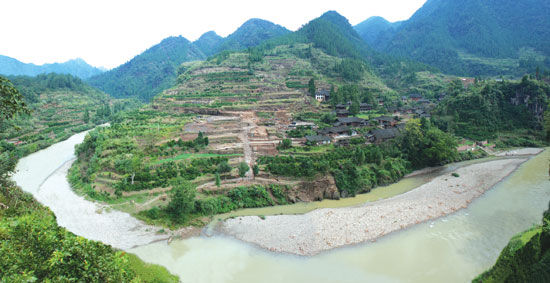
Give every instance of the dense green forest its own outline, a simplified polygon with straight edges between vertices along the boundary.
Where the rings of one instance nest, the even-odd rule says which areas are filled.
[[[377,16],[373,16],[362,22],[353,27],[365,42],[374,48],[378,48],[377,43],[385,41],[387,37],[393,37],[402,23],[402,21],[398,22],[392,23],[381,17]]]
[[[311,21],[295,32],[268,40],[256,47],[257,52],[262,54],[280,45],[291,45],[299,43],[312,44],[313,47],[321,49],[329,55],[345,59],[339,67],[337,71],[350,82],[356,81],[358,78],[357,74],[363,71],[368,72],[380,77],[387,86],[396,90],[401,90],[411,86],[411,81],[407,78],[418,72],[425,71],[436,71],[436,69],[427,65],[406,59],[381,53],[369,47],[349,23],[346,18],[334,11],[329,11],[318,18]],[[307,53],[303,55],[309,58],[311,53]]]
[[[437,106],[433,119],[434,123],[444,130],[460,136],[476,140],[483,140],[487,139],[498,140],[508,146],[539,146],[544,139],[543,124],[543,114],[547,108],[550,95],[550,86],[544,82],[524,77],[520,82],[508,81],[496,82],[492,81],[478,82],[467,89],[464,89],[461,82],[457,81],[449,86],[446,98]]]
[[[389,54],[411,58],[436,67],[449,74],[472,76],[485,75],[505,75],[520,76],[528,72],[534,72],[537,66],[543,68],[550,68],[550,48],[550,22],[547,18],[550,8],[544,0],[529,1],[463,0],[456,1],[432,0],[426,2],[410,19],[402,23],[396,29],[387,23],[381,32],[381,26],[374,24],[357,26],[359,33],[365,35],[364,39],[370,41],[375,49]],[[381,34],[374,41],[366,36],[377,32]]]
[[[178,278],[172,275],[160,266],[146,264],[133,255],[128,255],[103,244],[77,236],[58,226],[54,215],[48,208],[44,207],[33,199],[32,195],[25,193],[12,182],[9,178],[14,171],[19,156],[13,145],[1,140],[0,145],[0,278],[5,282],[32,282],[36,281],[55,282],[84,281],[119,282],[177,282]],[[24,97],[7,79],[0,77],[0,122],[5,125],[7,121],[20,114],[30,113]],[[53,85],[65,87],[69,84],[79,82],[72,77],[59,78],[60,84],[54,83],[54,76],[49,76]]]
[[[473,282],[546,282],[550,281],[550,204],[549,209],[544,212],[542,224],[534,227],[513,237],[501,253],[494,266],[473,280]]]
[[[88,81],[91,85],[117,98],[125,98],[132,97],[147,101],[163,90],[173,85],[177,73],[177,69],[182,62],[203,59],[203,53],[186,39],[180,36],[167,38],[126,63],[112,70],[90,78]]]
[[[267,21],[256,19],[250,19],[226,38],[222,38],[213,32],[206,33],[193,43],[182,37],[168,37],[161,42],[138,55],[128,62],[114,69],[90,78],[89,83],[93,86],[117,98],[137,98],[143,101],[149,101],[164,90],[174,85],[176,77],[180,74],[178,68],[183,62],[203,60],[209,56],[224,51],[245,49],[258,44],[262,41],[290,32],[284,28]]]

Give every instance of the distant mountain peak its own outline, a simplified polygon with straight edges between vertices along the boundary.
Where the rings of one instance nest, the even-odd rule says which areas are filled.
[[[253,18],[243,23],[237,30],[225,38],[217,48],[216,52],[227,50],[238,50],[259,45],[262,42],[272,38],[290,33],[290,31],[284,27],[263,19]]]
[[[44,73],[48,73],[69,74],[80,78],[85,79],[103,72],[101,69],[91,66],[81,58],[72,59],[62,63],[50,63],[41,65],[37,65],[30,63],[29,64],[21,62],[14,58],[0,55],[0,74],[7,75],[18,75],[35,76]]]
[[[204,39],[215,38],[221,38],[221,36],[220,36],[214,31],[208,31],[201,35],[199,39],[198,40]]]

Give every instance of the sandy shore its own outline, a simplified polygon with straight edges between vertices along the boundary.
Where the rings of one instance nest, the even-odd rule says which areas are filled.
[[[515,158],[511,159],[498,160],[467,166],[456,170],[460,177],[454,177],[448,174],[437,177],[428,183],[404,194],[388,199],[370,203],[357,207],[330,209],[319,209],[303,215],[290,215],[268,216],[263,220],[256,216],[242,217],[226,220],[219,229],[223,232],[238,239],[255,244],[271,251],[282,252],[300,255],[314,255],[333,248],[374,240],[389,233],[432,219],[446,215],[467,207],[472,200],[478,197],[512,172],[528,158]]]
[[[532,155],[536,155],[542,152],[545,149],[539,148],[520,148],[522,149],[517,149],[500,152],[496,153],[495,156],[515,156]]]

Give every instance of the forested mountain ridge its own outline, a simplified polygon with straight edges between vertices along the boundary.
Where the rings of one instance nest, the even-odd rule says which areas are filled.
[[[86,63],[85,61],[79,58],[70,60],[63,63],[56,63],[39,65],[23,63],[11,57],[0,55],[0,74],[8,76],[11,75],[18,75],[35,76],[39,74],[50,73],[69,74],[84,79],[102,73],[103,71]]]
[[[192,42],[183,37],[169,37],[135,57],[128,62],[114,69],[99,75],[92,77],[88,80],[91,85],[117,98],[135,97],[147,102],[155,95],[174,84],[178,66],[184,62],[206,59],[210,55],[227,50],[239,50],[254,46],[267,39],[288,33],[287,29],[264,20],[252,19],[246,22],[233,33],[226,38],[222,38],[214,32],[207,32],[196,41]]]
[[[148,49],[128,62],[116,68],[109,71],[93,77],[88,80],[91,85],[117,98],[135,97],[146,101],[159,92],[173,84],[177,71],[178,66],[185,61],[199,60],[204,58],[203,53],[188,40],[180,36],[181,37],[170,37],[165,39],[158,44]]]
[[[405,89],[406,85],[410,85],[412,74],[423,71],[435,71],[435,68],[407,59],[400,58],[382,53],[375,50],[368,45],[351,25],[347,19],[335,11],[329,11],[306,24],[296,32],[269,40],[257,48],[266,50],[278,45],[301,43],[310,44],[314,47],[322,50],[329,55],[347,59],[340,71],[349,75],[348,78],[358,78],[352,74],[359,74],[358,69],[365,68],[380,77],[390,88],[399,89]]]
[[[353,27],[365,42],[366,42],[371,46],[376,49],[378,49],[377,44],[380,42],[386,42],[383,38],[378,37],[390,37],[394,36],[397,30],[403,22],[401,21],[392,23],[381,17],[373,16],[362,22]]]
[[[379,50],[395,55],[408,57],[434,66],[447,73],[459,75],[522,75],[527,72],[533,73],[537,66],[550,68],[550,16],[550,3],[542,0],[521,1],[471,0],[429,0],[411,18],[400,25],[396,32],[390,30],[385,36],[379,36],[373,46]]]
[[[217,49],[222,42],[223,42],[224,38],[220,36],[213,31],[211,31],[204,33],[199,39],[193,42],[193,44],[197,47],[207,56],[213,55],[217,50]]]
[[[253,18],[247,21],[236,30],[236,31],[225,38],[223,40],[217,48],[215,53],[228,50],[232,50],[235,51],[259,45],[263,41],[279,36],[290,33],[290,31],[283,27],[265,20]]]

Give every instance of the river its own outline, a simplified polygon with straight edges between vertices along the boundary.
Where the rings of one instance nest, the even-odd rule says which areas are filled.
[[[74,157],[74,146],[83,140],[85,133],[81,133],[48,148],[21,159],[17,167],[18,171],[13,178],[24,190],[33,194],[41,202],[50,207],[56,215],[60,225],[79,235],[104,242],[136,254],[143,260],[165,266],[185,282],[425,282],[467,282],[493,264],[503,248],[512,236],[540,222],[550,199],[548,172],[549,149],[531,159],[512,174],[471,204],[468,208],[446,217],[385,236],[377,241],[333,250],[311,257],[303,257],[269,252],[226,236],[217,234],[173,241],[169,245],[164,241],[144,244],[162,238],[155,233],[155,228],[140,223],[125,213],[104,211],[103,206],[88,201],[72,192],[65,178],[68,169]],[[389,187],[376,189],[373,193],[338,202],[331,201],[257,210],[235,212],[236,215],[291,213],[303,213],[319,207],[335,207],[388,197],[394,194],[406,191],[418,186],[426,181],[426,175],[406,179]]]

